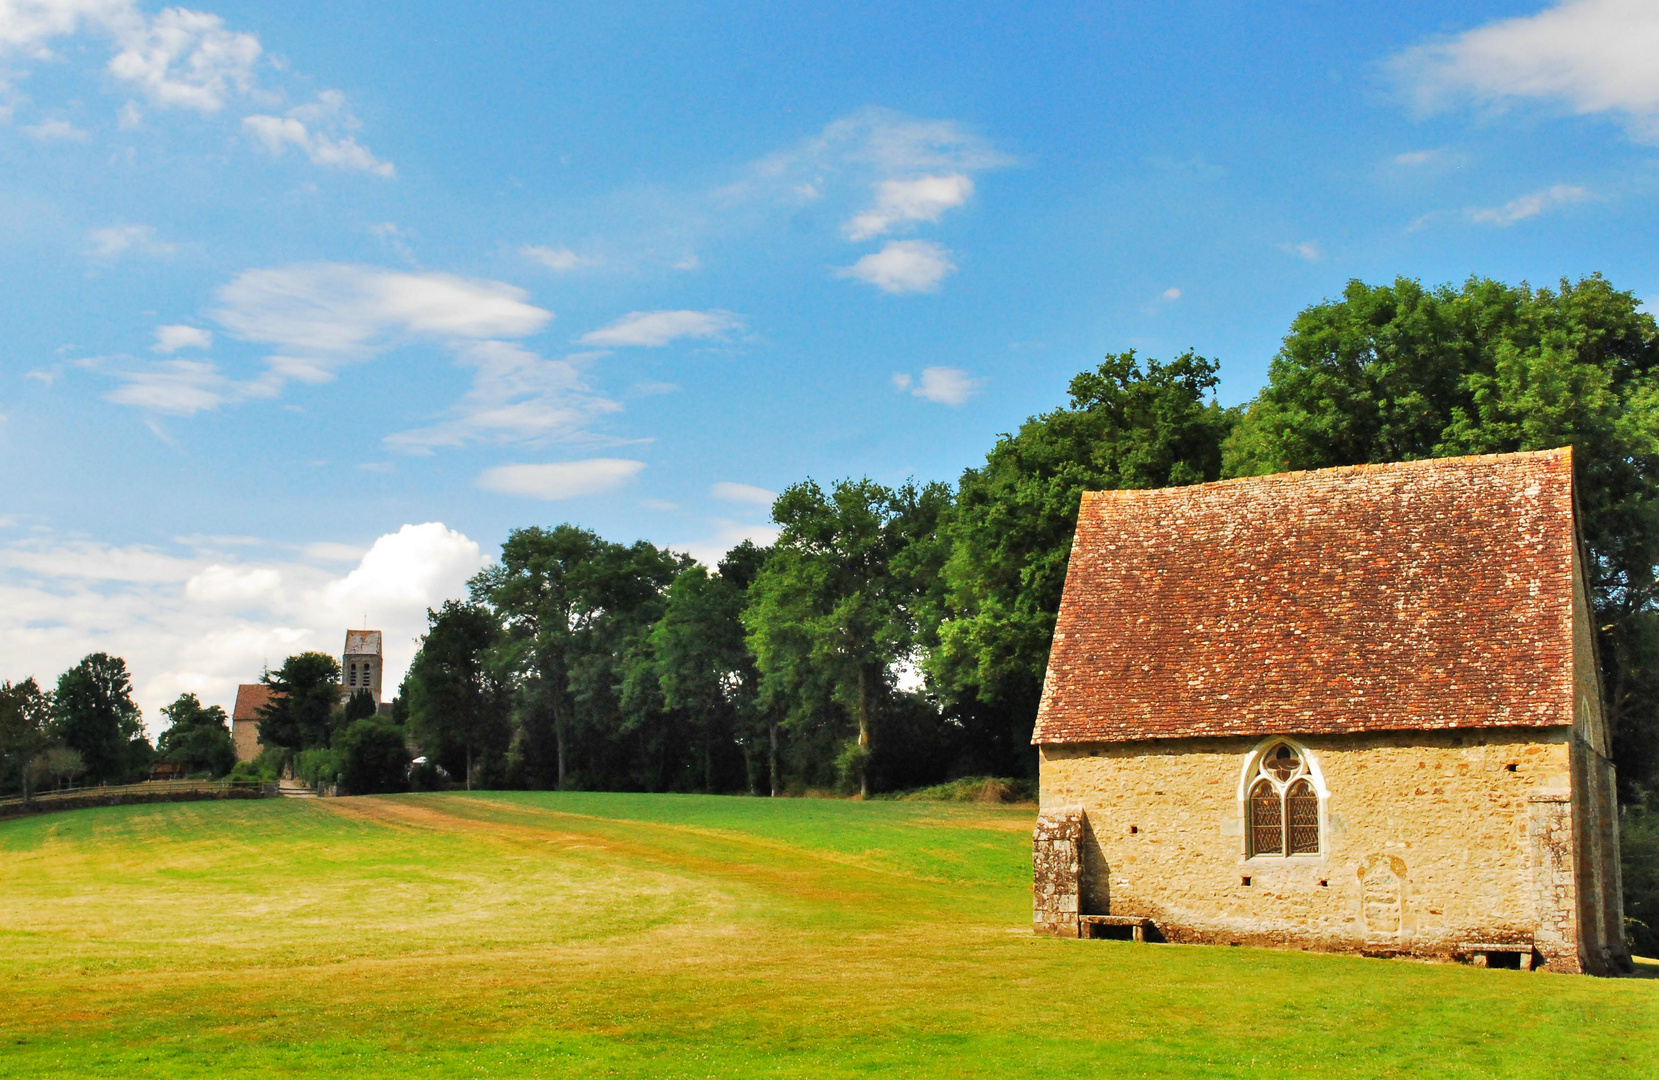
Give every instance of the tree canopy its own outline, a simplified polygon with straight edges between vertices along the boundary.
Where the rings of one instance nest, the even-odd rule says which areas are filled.
[[[88,781],[119,783],[146,770],[153,750],[145,736],[140,711],[133,700],[131,682],[123,659],[100,652],[91,654],[60,676],[50,706],[52,737],[80,755]]]
[[[160,711],[169,720],[169,726],[157,740],[157,754],[160,759],[181,767],[188,772],[207,772],[214,776],[227,775],[235,764],[235,752],[227,715],[221,706],[203,706],[195,693],[185,693]]]
[[[1659,759],[1659,582],[1659,330],[1633,294],[1615,289],[1598,275],[1548,289],[1470,278],[1463,286],[1428,289],[1406,278],[1380,287],[1351,281],[1341,299],[1312,306],[1298,315],[1270,367],[1269,380],[1226,443],[1224,471],[1229,476],[1362,463],[1573,446],[1576,490],[1600,641],[1606,705],[1622,784],[1651,782]]]
[[[259,708],[260,740],[263,744],[297,751],[327,748],[331,742],[336,721],[341,718],[338,707],[340,694],[340,667],[338,661],[328,654],[310,651],[287,657],[277,672],[266,671],[261,680],[271,691],[268,703]]]

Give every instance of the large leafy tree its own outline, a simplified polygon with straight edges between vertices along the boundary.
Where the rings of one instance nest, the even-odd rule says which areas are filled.
[[[1139,360],[1132,351],[1108,356],[1096,369],[1079,374],[1070,383],[1070,405],[1026,420],[1017,433],[1000,437],[982,466],[965,470],[941,530],[949,549],[927,623],[933,639],[926,666],[936,685],[973,738],[978,766],[1001,772],[1033,768],[1029,742],[1083,491],[1171,486],[1214,480],[1221,474],[1221,446],[1236,420],[1236,412],[1216,405],[1217,363],[1189,352],[1167,362]]]
[[[1624,786],[1654,780],[1659,761],[1659,334],[1652,316],[1640,311],[1638,298],[1596,275],[1549,290],[1472,278],[1462,286],[1428,289],[1406,278],[1379,287],[1351,281],[1340,299],[1311,306],[1296,318],[1270,368],[1270,379],[1226,446],[1225,472],[1230,475],[1452,455],[1574,446],[1576,483],[1616,761]]]
[[[872,727],[881,698],[889,691],[895,667],[915,654],[921,598],[906,555],[911,544],[932,536],[951,496],[945,484],[905,485],[895,490],[866,479],[838,481],[828,492],[810,479],[789,488],[773,504],[773,518],[782,531],[751,588],[743,619],[768,703],[788,709],[791,724],[819,723],[825,703],[832,702],[850,717],[857,741],[848,758],[863,793],[868,795]]]
[[[766,728],[766,769],[770,792],[775,795],[779,786],[775,722],[767,722],[757,704],[758,675],[741,619],[748,588],[766,554],[747,540],[724,558],[716,574],[699,565],[689,566],[676,577],[666,593],[664,613],[651,632],[651,669],[665,707],[687,716],[698,745],[703,791],[717,791],[716,762],[723,748],[740,747],[744,750],[750,790],[755,791],[760,729]]]
[[[498,757],[506,751],[509,734],[507,722],[508,700],[500,674],[489,665],[490,651],[497,641],[499,629],[494,616],[482,606],[450,599],[437,611],[428,610],[429,628],[412,663],[404,685],[408,708],[410,733],[427,754],[453,772],[462,772],[470,789],[476,761],[488,756]]]
[[[330,745],[336,721],[340,718],[340,665],[331,655],[309,651],[287,657],[277,671],[266,671],[261,681],[272,690],[268,703],[259,710],[261,744],[294,750],[326,749]]]
[[[587,783],[611,787],[632,773],[634,784],[660,773],[640,758],[640,731],[625,733],[620,693],[633,652],[647,648],[650,629],[661,615],[664,590],[689,560],[641,541],[628,546],[604,541],[591,531],[566,524],[549,530],[536,527],[514,530],[503,545],[500,561],[471,582],[473,600],[489,605],[503,625],[503,636],[494,651],[493,664],[512,683],[518,729],[515,748],[532,782],[552,782],[562,790],[572,781],[577,747],[584,749]]]
[[[140,711],[133,699],[130,679],[124,660],[101,652],[90,654],[60,676],[51,704],[52,734],[68,748],[80,754],[89,782],[121,781],[143,770],[153,750],[144,734]]]
[[[229,773],[235,764],[235,752],[227,715],[221,706],[203,706],[196,694],[184,693],[169,706],[162,707],[161,712],[169,720],[169,726],[157,740],[157,753],[160,759],[182,767],[189,772],[206,771],[217,777]]]
[[[42,692],[34,678],[15,684],[8,681],[0,685],[0,790],[9,790],[14,783],[26,800],[30,795],[34,759],[49,745],[50,697]]]

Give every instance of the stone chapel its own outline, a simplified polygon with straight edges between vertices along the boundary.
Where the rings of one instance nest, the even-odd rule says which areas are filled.
[[[1039,932],[1350,951],[1610,975],[1630,969],[1623,934],[1615,790],[1575,506],[1572,450],[1559,450],[1295,472],[1160,490],[1094,492],[1084,494],[1033,740],[1040,758],[1040,813],[1034,836],[1034,923]]]
[[[347,630],[341,657],[340,701],[344,704],[357,689],[369,689],[377,705],[383,705],[382,692],[383,665],[382,630]],[[270,701],[270,688],[262,683],[238,685],[232,716],[232,737],[238,761],[251,761],[257,758],[262,748],[259,739],[260,710]]]

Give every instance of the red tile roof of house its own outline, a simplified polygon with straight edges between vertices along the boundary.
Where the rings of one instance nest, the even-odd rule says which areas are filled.
[[[232,717],[233,721],[250,720],[256,721],[260,719],[258,710],[270,702],[271,688],[261,683],[259,684],[242,684],[238,686]]]
[[[1032,742],[1073,743],[1204,736],[1565,725],[1572,719],[1574,505],[1571,450],[1559,450],[1305,471],[1169,489],[1085,493]]]

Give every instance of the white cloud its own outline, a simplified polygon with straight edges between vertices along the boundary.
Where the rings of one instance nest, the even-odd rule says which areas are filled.
[[[137,368],[117,368],[109,372],[123,384],[104,396],[105,400],[154,412],[182,416],[215,409],[222,405],[257,398],[274,396],[278,391],[278,383],[268,376],[250,381],[235,381],[223,375],[212,362],[172,359]]]
[[[93,254],[101,258],[112,258],[129,252],[153,256],[163,256],[173,253],[177,246],[159,239],[154,228],[147,225],[120,225],[91,230],[89,237],[94,245]]]
[[[923,370],[919,380],[913,380],[909,374],[894,375],[892,381],[896,389],[933,402],[954,406],[959,406],[976,393],[985,380],[972,377],[963,370],[949,367],[935,366]]]
[[[988,140],[955,121],[919,119],[886,109],[869,108],[830,123],[820,133],[788,149],[764,157],[749,167],[744,178],[717,193],[728,199],[771,197],[798,204],[823,199],[832,180],[850,177],[856,182],[911,177],[925,174],[970,173],[1009,166],[1015,159],[995,148]]]
[[[0,678],[13,680],[33,675],[46,684],[89,652],[103,650],[125,658],[153,734],[160,727],[159,707],[186,690],[229,709],[237,683],[256,681],[262,668],[306,648],[337,654],[346,627],[366,623],[385,632],[388,695],[400,681],[425,625],[425,610],[464,593],[466,580],[487,563],[477,543],[439,523],[410,524],[376,539],[367,551],[325,543],[302,560],[242,562],[45,536],[0,545]],[[347,574],[315,563],[336,561],[344,555],[356,564]]]
[[[606,327],[586,333],[580,339],[581,344],[605,347],[637,346],[661,347],[681,338],[717,338],[744,325],[742,319],[727,311],[659,310],[647,312],[631,312]]]
[[[447,343],[528,336],[544,327],[553,314],[526,301],[526,291],[502,282],[440,273],[410,273],[352,264],[316,263],[243,272],[216,292],[217,307],[210,315],[238,338],[277,346],[281,355],[272,358],[272,367],[292,377],[318,381],[328,378],[339,364],[365,359],[410,339],[429,339]]]
[[[517,441],[534,444],[577,433],[598,414],[619,411],[619,404],[592,393],[577,364],[567,360],[549,360],[513,343],[485,340],[457,350],[461,361],[475,369],[473,386],[453,409],[451,418],[430,427],[393,434],[385,440],[389,447],[411,453],[429,453],[436,447],[465,445],[469,443]]]
[[[1393,163],[1397,165],[1412,167],[1429,164],[1444,156],[1442,151],[1436,150],[1420,150],[1400,153],[1394,156]]]
[[[1534,217],[1548,209],[1563,205],[1582,202],[1592,198],[1591,193],[1581,186],[1558,184],[1547,189],[1531,193],[1512,200],[1500,207],[1490,208],[1473,208],[1467,212],[1470,219],[1476,223],[1506,226]]]
[[[598,458],[577,461],[539,464],[513,464],[486,469],[478,478],[478,486],[496,493],[548,500],[555,500],[598,494],[616,487],[632,478],[645,468],[645,463],[633,460],[609,458]]]
[[[139,92],[153,108],[184,108],[206,115],[218,114],[234,101],[251,101],[269,109],[285,100],[284,90],[260,85],[259,73],[283,70],[285,64],[267,61],[257,35],[229,29],[218,14],[167,6],[152,17],[140,10],[135,0],[0,0],[0,62],[27,59],[42,61],[59,59],[49,45],[56,39],[85,32],[109,41],[112,53],[105,70],[114,79]],[[360,126],[345,105],[340,91],[324,90],[311,101],[287,110],[283,116],[259,115],[244,118],[244,128],[273,154],[280,154],[289,146],[299,147],[314,164],[392,176],[393,165],[377,158],[348,132]],[[62,121],[49,121],[30,129],[41,138],[87,138]],[[136,102],[128,100],[118,111],[118,126],[125,131],[139,126],[143,118]]]
[[[879,181],[875,186],[876,196],[874,206],[845,223],[842,230],[849,240],[864,240],[890,231],[897,226],[922,221],[937,223],[944,211],[964,204],[974,191],[973,179],[960,172],[946,175],[932,175],[909,179],[890,179]]]
[[[109,62],[108,69],[116,78],[135,84],[156,106],[189,108],[204,113],[218,112],[233,94],[246,94],[254,82],[254,68],[263,50],[253,34],[228,31],[219,15],[167,7],[142,27],[124,26],[117,36],[123,47]]]
[[[23,125],[21,129],[32,138],[42,142],[64,141],[85,142],[90,138],[89,133],[76,127],[68,121],[57,119],[50,119],[34,125]]]
[[[937,243],[918,240],[888,241],[880,251],[864,256],[851,266],[837,269],[836,276],[865,282],[892,294],[899,294],[938,291],[945,276],[958,269],[949,257],[951,253]]]
[[[344,108],[342,95],[337,91],[324,91],[314,102],[291,109],[282,117],[261,114],[246,116],[242,122],[243,129],[256,139],[271,156],[281,157],[289,145],[298,148],[315,165],[367,172],[386,178],[395,176],[395,168],[391,163],[378,159],[366,148],[357,143],[354,136],[317,130],[317,124],[326,123],[336,127],[356,127],[356,121]]]
[[[519,250],[521,254],[547,269],[560,272],[570,271],[588,264],[589,260],[584,259],[569,249],[562,247],[556,248],[534,245],[524,245]]]
[[[1169,287],[1160,294],[1160,299],[1166,302],[1173,302],[1180,299],[1182,295],[1181,289],[1174,287]]]
[[[214,339],[210,331],[187,325],[164,325],[156,328],[155,334],[156,342],[152,347],[152,351],[160,353],[173,353],[185,348],[210,348]]]
[[[753,505],[769,508],[777,498],[777,493],[757,486],[731,482],[718,482],[710,486],[710,496],[722,501]]]
[[[1515,98],[1560,102],[1579,115],[1606,113],[1622,115],[1638,138],[1659,139],[1659,36],[1659,6],[1648,0],[1567,0],[1534,15],[1505,19],[1409,49],[1392,60],[1393,71],[1422,106],[1432,108],[1464,100],[1495,105]]]

